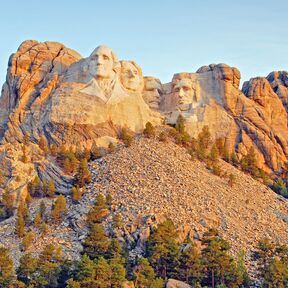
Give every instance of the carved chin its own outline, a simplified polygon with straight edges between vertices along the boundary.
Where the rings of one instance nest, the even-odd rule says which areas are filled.
[[[125,82],[123,83],[125,88],[132,91],[137,91],[139,88],[139,83],[131,82]]]

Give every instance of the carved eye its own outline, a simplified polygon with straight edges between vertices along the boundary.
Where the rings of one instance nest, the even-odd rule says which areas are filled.
[[[184,91],[189,91],[190,89],[191,88],[187,86],[183,86],[185,87],[182,87]]]
[[[174,89],[174,92],[180,92],[180,88],[178,87]]]
[[[103,59],[105,60],[109,60],[109,57],[107,55],[103,55]]]

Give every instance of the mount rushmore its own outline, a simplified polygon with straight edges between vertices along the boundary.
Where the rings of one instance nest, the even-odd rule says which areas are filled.
[[[106,46],[98,46],[88,58],[83,58],[75,51],[57,42],[46,42],[42,43],[32,40],[23,42],[9,60],[6,81],[3,86],[0,101],[0,125],[1,153],[0,160],[5,167],[10,167],[10,177],[15,169],[21,169],[14,163],[25,135],[29,133],[32,144],[38,142],[40,137],[44,136],[50,144],[64,144],[80,147],[90,147],[94,144],[101,146],[116,138],[119,128],[126,127],[137,133],[142,131],[148,121],[154,125],[175,124],[180,114],[185,118],[186,131],[195,138],[205,125],[208,125],[213,138],[223,138],[230,153],[235,152],[240,159],[253,146],[256,153],[258,166],[268,172],[281,170],[286,165],[288,154],[287,106],[288,92],[288,73],[284,71],[272,72],[266,77],[255,77],[244,83],[242,90],[239,89],[240,81],[240,73],[238,69],[224,64],[213,64],[199,68],[195,73],[189,72],[174,74],[171,82],[163,84],[158,78],[143,76],[141,68],[135,61],[119,61],[113,50]]]

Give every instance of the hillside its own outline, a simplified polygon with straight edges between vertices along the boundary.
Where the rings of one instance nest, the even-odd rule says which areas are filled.
[[[191,160],[185,149],[171,142],[164,143],[159,141],[145,138],[140,138],[129,147],[120,147],[116,151],[90,163],[89,167],[92,173],[92,182],[87,185],[85,193],[78,204],[73,204],[70,196],[66,196],[68,207],[64,220],[58,225],[51,223],[49,210],[54,199],[45,198],[49,227],[48,235],[41,237],[39,231],[31,223],[30,227],[35,233],[36,237],[28,251],[33,253],[41,250],[46,243],[59,244],[68,258],[74,259],[79,257],[78,253],[82,250],[81,243],[87,234],[86,215],[95,202],[96,195],[100,193],[106,195],[111,194],[113,198],[113,209],[105,222],[107,233],[112,235],[112,216],[121,213],[124,223],[123,229],[115,232],[121,242],[125,241],[130,249],[131,257],[142,252],[151,228],[163,221],[165,216],[173,220],[177,226],[182,240],[189,234],[192,239],[198,240],[206,230],[212,227],[219,229],[221,235],[231,243],[233,252],[245,249],[249,254],[255,246],[257,241],[265,237],[283,244],[288,240],[288,202],[264,185],[225,162],[221,160],[221,166],[223,170],[234,174],[236,178],[233,187],[228,186],[228,178],[215,176],[205,168],[205,164],[196,160]],[[20,256],[19,246],[20,241],[14,232],[15,216],[0,223],[0,242],[12,250],[16,263]],[[29,209],[32,222],[39,209],[40,199],[34,199]]]

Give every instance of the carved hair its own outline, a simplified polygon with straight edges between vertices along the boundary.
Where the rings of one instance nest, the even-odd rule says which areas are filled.
[[[90,55],[89,57],[93,57],[100,48],[104,48],[108,50],[109,50],[110,53],[114,64],[113,67],[113,71],[117,74],[118,74],[121,68],[120,62],[119,62],[118,58],[114,52],[111,48],[105,45],[101,45],[99,46],[95,49],[94,50]]]

